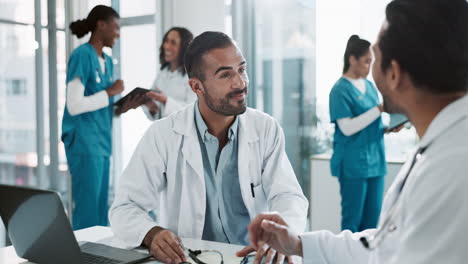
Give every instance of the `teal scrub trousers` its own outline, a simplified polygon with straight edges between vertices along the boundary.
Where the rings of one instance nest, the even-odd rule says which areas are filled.
[[[360,178],[339,178],[340,190],[342,201],[341,200],[342,213],[341,230],[349,230],[352,232],[358,232],[372,228],[376,228],[381,210],[384,190],[384,176],[378,176],[380,177]]]
[[[108,206],[109,184],[109,178],[110,160],[108,156],[92,155],[67,155],[68,162],[72,180],[73,212],[72,222],[74,230],[81,229],[98,225],[103,226],[108,226]]]

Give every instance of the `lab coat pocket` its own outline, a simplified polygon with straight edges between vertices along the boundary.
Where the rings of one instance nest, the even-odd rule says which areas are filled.
[[[262,184],[258,184],[258,185],[253,187],[253,191],[254,197],[253,196],[255,207],[255,209],[257,214],[268,211],[268,207],[267,200]]]

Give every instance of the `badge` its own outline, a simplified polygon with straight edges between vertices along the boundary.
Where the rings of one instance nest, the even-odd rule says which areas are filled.
[[[99,83],[101,82],[101,80],[99,76],[99,72],[97,68],[96,70],[96,82]]]

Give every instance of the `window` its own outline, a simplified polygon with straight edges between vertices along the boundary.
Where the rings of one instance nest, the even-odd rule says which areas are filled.
[[[151,88],[158,70],[157,65],[159,65],[157,58],[159,58],[159,48],[156,43],[156,29],[154,24],[149,24],[145,25],[138,25],[122,27],[121,32],[121,56],[122,78],[125,83],[125,87],[124,95],[136,87]],[[152,123],[143,112],[141,108],[137,108],[128,112],[121,117],[121,124],[122,137],[121,141],[122,147],[122,155],[123,169],[127,165],[138,143],[147,129]],[[144,37],[145,41],[140,41]]]
[[[52,188],[63,193],[66,192],[66,177],[61,177],[62,185],[58,184],[52,185],[52,175],[58,174],[57,168],[52,167],[46,171],[47,162],[52,156],[57,157],[58,147],[47,149],[48,143],[58,141],[58,137],[51,133],[48,127],[57,128],[59,111],[50,116],[58,115],[49,121],[49,107],[56,107],[58,103],[53,101],[49,102],[49,93],[57,92],[57,89],[64,89],[64,82],[60,84],[64,71],[65,52],[64,23],[65,19],[64,0],[56,0],[56,10],[52,10],[47,4],[51,1],[43,0],[0,0],[0,48],[2,52],[0,59],[0,183],[5,184],[25,185],[42,188]],[[48,83],[49,54],[57,53],[57,61],[51,59],[52,65],[57,65],[57,72],[52,74],[50,78],[58,78],[57,85]],[[57,48],[50,51],[47,43],[48,33],[57,33]],[[47,14],[52,11],[56,14],[56,21],[58,28],[47,25]],[[0,223],[0,246],[4,246],[4,229]],[[34,12],[38,7],[41,12]]]
[[[307,192],[308,169],[309,157],[312,152],[310,135],[306,133],[313,124],[314,120],[315,100],[315,25],[314,21],[315,11],[315,0],[263,0],[253,1],[245,0],[243,1],[232,1],[234,38],[241,43],[241,48],[248,63],[248,70],[250,81],[249,106],[260,109],[276,118],[284,130],[286,145],[286,151],[299,181],[305,192]],[[252,14],[243,10],[253,10]]]
[[[12,96],[26,95],[27,93],[26,84],[26,80],[24,79],[9,79],[11,80],[6,80],[6,85],[7,95]]]
[[[0,131],[2,131],[2,137],[0,143],[0,174],[2,183],[17,184],[36,185],[37,181],[36,169],[37,165],[36,138],[33,137],[26,141],[22,139],[21,134],[15,132],[24,131],[36,135],[36,117],[35,104],[36,106],[35,93],[36,86],[35,77],[35,47],[30,44],[35,42],[34,37],[34,26],[4,24],[0,23],[0,49],[3,50],[3,54],[0,58],[0,87],[1,92],[0,101]],[[17,10],[11,2],[9,7],[12,10]],[[17,4],[21,7],[21,1]],[[20,11],[15,11],[19,15]]]

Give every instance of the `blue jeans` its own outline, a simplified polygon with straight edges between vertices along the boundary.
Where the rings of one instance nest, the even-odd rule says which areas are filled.
[[[341,230],[349,230],[353,232],[358,232],[366,229],[373,228],[377,226],[382,204],[384,188],[384,176],[378,176],[380,177],[362,178],[339,178],[340,190],[342,199],[341,203],[342,209],[342,213]]]

